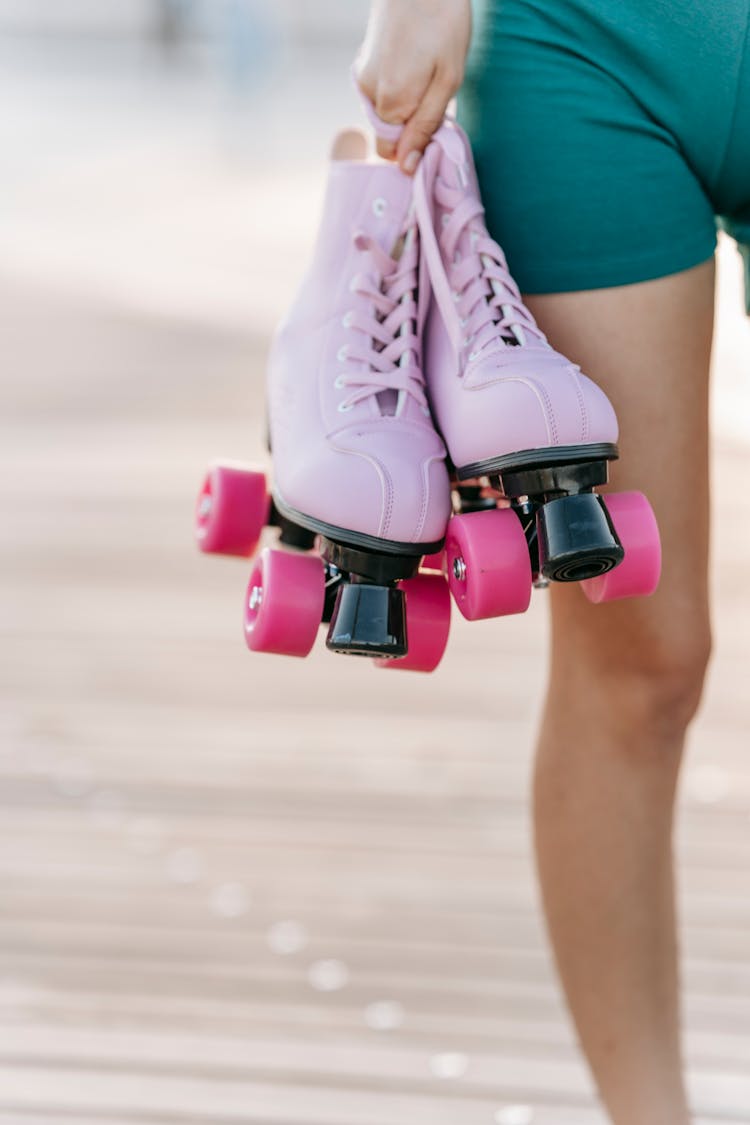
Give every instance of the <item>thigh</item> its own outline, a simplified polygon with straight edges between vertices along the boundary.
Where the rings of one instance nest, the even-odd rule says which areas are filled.
[[[644,491],[654,506],[662,537],[663,569],[660,587],[652,597],[591,606],[576,586],[558,586],[552,590],[555,667],[567,676],[611,671],[616,676],[628,672],[674,678],[702,671],[709,642],[709,614],[707,580],[709,535],[708,387],[713,321],[714,265],[712,260],[688,271],[632,286],[529,297],[528,303],[553,345],[568,356],[601,385],[613,402],[620,425],[620,460],[612,466],[610,489]]]
[[[551,293],[634,283],[687,269],[711,257],[715,244],[715,212],[700,180],[688,161],[670,123],[658,116],[647,102],[639,67],[622,68],[623,51],[614,51],[586,10],[569,3],[536,5],[517,0],[507,0],[480,35],[481,42],[459,102],[460,116],[471,138],[490,232],[504,248],[512,274],[526,293]]]

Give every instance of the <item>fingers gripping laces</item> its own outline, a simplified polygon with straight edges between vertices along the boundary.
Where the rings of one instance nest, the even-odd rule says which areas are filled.
[[[432,288],[454,347],[458,351],[470,346],[469,361],[474,360],[484,352],[527,343],[529,337],[541,341],[544,337],[523,302],[518,287],[510,275],[502,249],[487,233],[482,218],[484,210],[478,196],[464,190],[469,181],[467,163],[461,138],[449,123],[444,123],[436,133],[417,171],[415,179],[415,206]],[[437,175],[442,152],[455,167],[457,184],[453,186]],[[435,233],[433,203],[445,217],[438,237]]]
[[[428,410],[423,377],[419,364],[420,346],[416,328],[418,314],[416,298],[418,258],[416,225],[411,225],[405,233],[401,255],[396,259],[387,254],[371,236],[360,232],[354,233],[354,244],[367,258],[368,271],[356,274],[351,283],[352,290],[365,298],[374,313],[368,313],[361,307],[346,314],[345,325],[356,333],[345,347],[345,360],[357,362],[357,367],[350,365],[337,379],[339,386],[351,388],[351,393],[342,401],[340,409],[347,410],[367,399],[385,392],[404,393],[414,398],[423,410]]]

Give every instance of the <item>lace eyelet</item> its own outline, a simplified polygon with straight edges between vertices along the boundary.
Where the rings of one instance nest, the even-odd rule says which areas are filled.
[[[347,345],[343,344],[338,350],[336,354],[337,361],[342,363],[345,362],[348,357],[348,352]]]
[[[345,384],[344,384],[342,375],[338,375],[334,381],[334,388],[338,390],[344,389]]]
[[[387,202],[383,197],[378,197],[372,201],[372,210],[374,215],[378,218],[382,218],[387,208]]]
[[[348,310],[345,314],[342,319],[341,323],[343,327],[347,328],[351,327],[354,315],[353,310]]]
[[[453,301],[457,303],[460,300],[461,296],[459,292],[454,290],[453,289],[452,294]]]
[[[470,362],[476,360],[478,357],[478,353],[473,351],[469,353],[468,359]]]
[[[338,405],[338,413],[344,413],[350,411],[352,408],[353,404],[348,404],[343,402]]]

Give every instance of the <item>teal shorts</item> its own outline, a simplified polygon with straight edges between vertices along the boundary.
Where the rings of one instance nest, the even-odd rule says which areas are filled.
[[[744,245],[746,267],[750,240],[750,0],[486,0],[477,13],[473,48],[459,102],[459,118],[471,137],[490,230],[505,250],[511,270],[526,293],[545,293],[617,286],[667,275],[696,265],[714,254],[717,223]]]

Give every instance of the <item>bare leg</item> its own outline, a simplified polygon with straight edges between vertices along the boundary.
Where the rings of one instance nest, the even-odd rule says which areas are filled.
[[[655,597],[591,607],[574,586],[553,590],[553,638],[550,687],[540,734],[535,775],[535,842],[545,910],[559,970],[580,1040],[614,1125],[685,1125],[688,1121],[680,1052],[678,975],[671,841],[673,799],[685,732],[699,702],[710,643],[707,579],[708,536],[707,393],[713,318],[713,262],[649,283],[615,289],[529,298],[529,304],[554,345],[577,362],[609,393],[619,416],[621,461],[613,468],[612,486],[644,490],[655,507],[664,549],[663,580]]]

